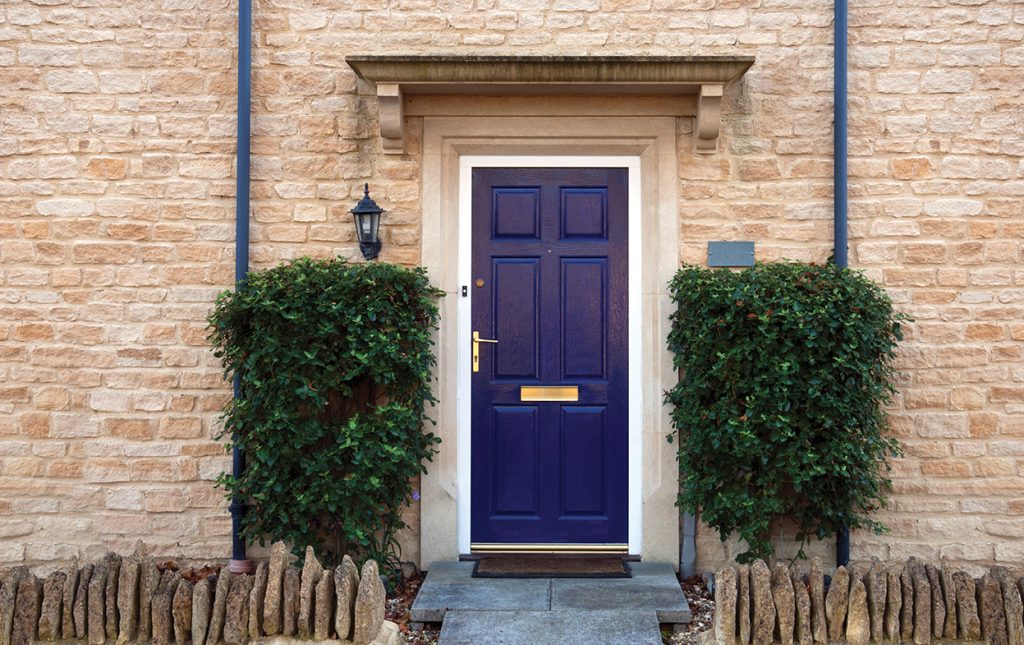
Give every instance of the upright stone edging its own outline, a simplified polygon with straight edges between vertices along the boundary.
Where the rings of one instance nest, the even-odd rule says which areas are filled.
[[[884,621],[887,598],[887,575],[880,561],[876,557],[872,562],[870,568],[865,576],[865,583],[869,613],[870,629],[870,639],[874,641],[882,641],[884,637]]]
[[[38,640],[52,642],[59,640],[61,636],[62,606],[66,577],[66,573],[58,570],[51,573],[43,582],[43,591],[41,608],[38,618],[37,628]]]
[[[75,639],[83,639],[87,637],[88,597],[88,590],[93,572],[95,567],[92,563],[88,563],[81,568],[75,596],[72,615],[74,624]]]
[[[283,587],[285,570],[288,566],[288,555],[286,545],[282,542],[278,542],[272,545],[268,569],[267,589],[265,595],[263,611],[263,623],[264,633],[268,636],[274,636],[282,632],[283,624]]]
[[[776,608],[775,636],[782,645],[793,645],[796,620],[796,606],[790,571],[782,562],[777,562],[771,573],[771,595]]]
[[[76,556],[65,570],[65,586],[63,591],[62,604],[62,617],[61,634],[63,639],[70,639],[75,637],[75,626],[73,613],[75,598],[75,593],[77,589],[80,572],[78,559]]]
[[[231,585],[233,574],[224,567],[219,573],[214,590],[213,603],[206,640],[209,645],[216,645],[222,639],[225,620],[226,604]]]
[[[41,581],[32,574],[21,579],[17,586],[17,595],[14,606],[13,623],[10,639],[11,645],[28,645],[36,639],[39,616],[42,599],[43,585]]]
[[[764,561],[756,560],[750,569],[752,602],[752,634],[751,639],[753,645],[767,645],[773,642],[774,625],[776,621],[775,608],[770,589],[771,585],[770,581],[771,577],[770,571]]]
[[[139,603],[139,587],[142,564],[146,556],[144,547],[140,542],[132,555],[122,561],[119,576],[117,595],[117,603],[119,611],[119,632],[116,642],[120,645],[133,641],[138,638],[140,608]]]
[[[249,617],[248,624],[250,639],[257,639],[263,636],[264,605],[264,601],[267,594],[268,570],[268,563],[264,562],[260,562],[256,567],[255,578],[249,601]]]
[[[794,567],[790,573],[795,596],[796,619],[795,628],[795,641],[801,645],[812,645],[813,637],[811,625],[812,618],[811,601],[808,586],[805,582],[803,577]]]
[[[300,639],[306,640],[311,638],[313,631],[314,596],[315,588],[319,582],[324,570],[317,558],[311,545],[306,549],[300,584],[300,593],[298,627],[298,635]]]
[[[211,582],[216,583],[215,575],[199,580],[193,589],[192,602],[192,635],[193,645],[206,645],[206,636],[210,621],[210,616],[212,608],[212,595]]]
[[[715,601],[714,627],[716,638],[716,642],[722,645],[736,645],[737,571],[730,567],[720,571],[715,580],[715,591],[714,595]]]
[[[828,637],[830,641],[837,641],[843,639],[846,616],[848,610],[849,592],[849,574],[845,567],[839,566],[834,574],[825,598],[826,620],[828,628]]]
[[[720,645],[739,645],[841,643],[848,645],[866,645],[870,643],[897,643],[927,645],[934,643],[987,643],[993,645],[1024,645],[1024,575],[997,566],[976,581],[966,572],[954,569],[945,559],[934,566],[912,557],[905,564],[887,567],[877,560],[838,568],[827,591],[820,561],[814,558],[806,577],[797,569],[777,562],[771,570],[763,561],[721,569],[716,576],[714,630],[707,635]]]
[[[365,563],[361,580],[353,561],[347,555],[337,569],[322,569],[311,550],[307,555],[309,571],[320,569],[318,577],[311,574],[303,586],[298,570],[289,566],[286,548],[280,543],[273,545],[276,562],[259,564],[256,575],[232,575],[224,567],[218,572],[207,567],[179,571],[171,567],[161,572],[140,543],[133,554],[124,558],[111,552],[95,563],[80,565],[77,560],[41,579],[23,566],[0,570],[0,645],[30,645],[34,642],[74,642],[98,645],[135,644],[174,645],[243,645],[276,641],[278,634],[262,635],[278,615],[277,628],[292,632],[287,638],[294,639],[300,612],[309,625],[308,636],[321,643],[352,643],[350,635],[361,645],[399,645],[398,626],[385,620],[385,590],[374,560]]]
[[[336,598],[335,631],[339,639],[347,639],[351,637],[354,626],[354,618],[356,597],[359,585],[359,577],[358,570],[353,560],[346,553],[341,564],[335,571],[335,594]]]
[[[385,616],[385,590],[379,574],[377,563],[373,560],[368,560],[364,564],[360,573],[360,581],[355,604],[353,642],[357,645],[366,645],[376,638],[383,625]]]
[[[823,567],[820,558],[814,556],[811,560],[811,564],[809,576],[809,590],[811,605],[812,631],[813,643],[826,643],[828,639],[827,632],[827,622],[825,612],[825,593]]]
[[[883,636],[886,641],[900,641],[901,633],[901,614],[903,598],[900,572],[889,568],[885,573],[886,577],[886,599]]]

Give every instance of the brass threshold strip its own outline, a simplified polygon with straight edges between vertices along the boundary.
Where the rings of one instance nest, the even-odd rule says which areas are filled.
[[[502,543],[485,543],[483,544],[471,544],[471,553],[593,553],[628,554],[628,544],[524,544]]]

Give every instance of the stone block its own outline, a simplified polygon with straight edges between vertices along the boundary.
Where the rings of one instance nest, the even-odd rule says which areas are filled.
[[[347,639],[351,637],[354,624],[354,616],[355,604],[359,583],[358,570],[353,560],[346,554],[343,558],[341,565],[336,568],[334,573],[336,602],[335,607],[335,632],[340,639]]]
[[[104,559],[106,566],[106,580],[103,591],[104,595],[104,631],[107,639],[116,640],[118,636],[119,616],[117,601],[122,558],[115,553],[108,553]]]
[[[943,634],[946,616],[946,608],[941,585],[941,578],[939,569],[931,563],[926,565],[926,572],[928,577],[931,593],[932,633],[933,638],[940,640],[943,638]]]
[[[80,571],[78,559],[76,556],[65,570],[65,579],[64,588],[62,593],[61,614],[61,634],[64,639],[71,639],[76,637],[76,633],[73,613],[75,600],[75,595],[78,585]]]
[[[193,586],[188,580],[180,579],[172,599],[172,611],[174,638],[176,645],[185,645],[192,641],[192,624]]]
[[[42,602],[37,625],[38,640],[52,642],[61,639],[62,629],[62,605],[65,585],[67,576],[65,572],[59,571],[54,571],[44,580],[42,590]]]
[[[834,575],[825,598],[825,612],[828,630],[828,638],[832,641],[841,640],[845,635],[845,622],[849,599],[849,575],[845,567],[840,566]]]
[[[858,577],[852,580],[850,584],[845,636],[849,645],[865,645],[870,641],[871,633],[870,615],[867,600],[867,592],[862,577]]]
[[[985,574],[977,584],[977,594],[982,633],[985,640],[992,645],[1008,645],[1009,639],[1006,615],[1002,589],[998,580],[991,574]]]
[[[86,563],[81,570],[75,596],[73,611],[74,631],[76,638],[80,639],[87,638],[88,632],[88,598],[92,575],[95,567],[93,563]]]
[[[140,544],[132,555],[124,559],[121,564],[117,589],[117,603],[119,623],[119,633],[116,641],[123,644],[137,639],[139,627],[139,592],[140,570],[141,561],[145,556],[144,548]]]
[[[315,588],[314,597],[313,626],[313,640],[325,640],[329,637],[333,630],[335,619],[335,608],[334,571],[327,569],[323,573]]]
[[[735,645],[736,639],[737,580],[735,568],[727,567],[718,571],[715,577],[715,601],[714,620],[715,642],[721,645]]]
[[[13,619],[10,640],[11,645],[30,645],[37,637],[37,629],[43,597],[43,582],[31,575],[25,575],[17,584],[17,595],[14,605]]]
[[[297,629],[299,638],[304,639],[309,639],[313,631],[314,595],[316,586],[323,574],[323,568],[316,556],[312,546],[308,546],[306,550],[300,585],[300,592],[299,613]]]
[[[771,593],[775,608],[776,617],[775,632],[775,640],[783,645],[793,645],[796,615],[795,596],[789,570],[782,561],[778,561],[771,572]]]
[[[353,642],[357,645],[364,645],[372,641],[379,632],[384,619],[385,590],[380,577],[376,561],[370,559],[364,564],[360,574],[360,582],[356,598]]]
[[[901,639],[901,630],[900,623],[903,598],[899,569],[890,569],[885,572],[886,578],[886,598],[884,620],[884,638],[891,641],[897,641]]]
[[[287,636],[294,636],[297,631],[297,625],[299,616],[300,598],[300,575],[298,571],[292,567],[288,567],[285,571],[283,589],[283,598],[282,607],[283,611],[282,630],[282,635]]]
[[[222,638],[225,621],[227,601],[232,584],[233,574],[225,567],[220,570],[216,582],[209,628],[206,638],[208,645],[216,645]]]
[[[192,622],[191,629],[193,645],[206,645],[206,637],[209,626],[212,606],[212,597],[211,581],[216,579],[212,577],[207,577],[197,582],[192,592]]]
[[[144,641],[150,638],[152,633],[151,621],[153,596],[161,578],[161,574],[151,557],[141,557],[139,561],[139,606],[138,639]]]
[[[267,583],[263,609],[263,627],[266,635],[271,636],[281,633],[284,572],[288,564],[288,555],[286,545],[282,542],[277,542],[272,545],[268,570]]]
[[[254,577],[249,575],[238,575],[233,578],[225,607],[224,640],[227,645],[245,645],[248,641],[248,635],[249,609],[248,604],[254,581]]]
[[[95,564],[88,584],[87,601],[87,616],[86,621],[88,645],[103,645],[106,639],[105,625],[106,621],[105,607],[106,597],[106,585],[108,573],[108,563],[105,559]]]
[[[249,610],[248,625],[249,635],[251,639],[256,639],[262,637],[262,629],[264,605],[264,600],[267,592],[268,566],[267,562],[259,562],[256,568],[253,584],[249,600]]]

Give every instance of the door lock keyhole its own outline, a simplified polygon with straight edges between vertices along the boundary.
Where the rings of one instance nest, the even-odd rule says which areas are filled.
[[[477,278],[474,283],[477,288],[481,288],[485,285],[485,281],[482,279]]]

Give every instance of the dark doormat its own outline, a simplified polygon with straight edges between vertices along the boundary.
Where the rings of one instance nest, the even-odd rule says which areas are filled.
[[[472,577],[483,578],[631,578],[631,572],[628,562],[620,556],[571,555],[486,555],[477,560],[472,573]]]

